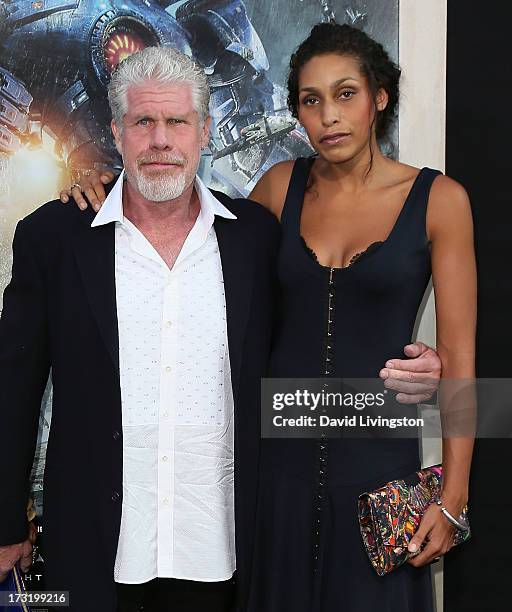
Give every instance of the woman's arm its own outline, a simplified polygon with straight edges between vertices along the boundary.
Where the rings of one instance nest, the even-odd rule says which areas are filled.
[[[467,393],[463,406],[464,414],[457,413],[457,399],[456,386],[475,378],[475,344],[477,300],[476,266],[473,237],[473,224],[469,198],[464,188],[454,180],[441,175],[433,183],[430,196],[427,217],[427,231],[431,246],[432,275],[435,295],[437,334],[437,349],[442,365],[442,378],[440,396],[441,416],[443,428],[443,480],[441,500],[452,516],[458,518],[462,509],[468,500],[468,485],[474,438],[466,431],[458,432],[453,430],[453,423],[462,416],[461,423],[467,425],[475,413],[474,395]],[[426,513],[412,544],[419,547],[427,533],[429,541],[423,552],[410,562],[414,565],[423,565],[451,548],[453,528],[437,506],[432,506]]]
[[[259,180],[249,195],[249,199],[261,204],[269,210],[279,219],[283,208],[287,189],[294,161],[283,161],[272,166]],[[75,183],[68,188],[61,191],[59,197],[63,203],[67,203],[72,196],[80,209],[85,210],[90,203],[96,212],[101,208],[106,196],[104,185],[111,183],[116,176],[113,170],[108,170],[101,173],[94,169],[90,169],[81,175],[79,182]]]
[[[74,198],[76,204],[81,210],[85,210],[90,203],[96,212],[100,209],[106,197],[104,186],[112,182],[118,176],[114,170],[106,170],[101,173],[94,169],[90,169],[82,174],[79,180],[68,188],[61,191],[59,196],[61,201],[66,204],[70,198]]]
[[[429,211],[428,222],[432,244],[432,270],[436,307],[437,346],[442,365],[442,379],[447,381],[472,380],[475,376],[475,345],[477,302],[477,286],[472,217],[468,195],[462,186],[447,177],[443,177],[433,188],[433,205]],[[469,477],[474,438],[454,437],[454,431],[450,431],[449,436],[443,438],[443,461],[444,469],[442,499],[455,512],[463,507],[467,501]],[[445,411],[448,425],[452,424],[452,414],[455,410],[455,383],[447,382],[442,387],[440,396],[441,410]],[[469,418],[474,407],[467,405],[464,410]]]
[[[259,180],[249,195],[248,198],[259,203],[269,209],[279,220],[284,206],[287,191],[293,166],[294,161],[284,161],[276,164],[269,169]]]

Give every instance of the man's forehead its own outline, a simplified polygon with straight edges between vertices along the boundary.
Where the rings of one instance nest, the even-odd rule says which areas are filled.
[[[185,113],[193,110],[191,86],[187,83],[173,83],[167,84],[157,83],[149,81],[138,85],[131,85],[127,91],[128,111],[133,112],[143,108],[152,108],[178,107]]]

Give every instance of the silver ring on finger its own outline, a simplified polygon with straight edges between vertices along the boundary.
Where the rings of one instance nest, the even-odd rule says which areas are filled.
[[[72,191],[75,187],[76,188],[81,192],[84,191],[79,183],[73,183],[71,186],[70,190]]]

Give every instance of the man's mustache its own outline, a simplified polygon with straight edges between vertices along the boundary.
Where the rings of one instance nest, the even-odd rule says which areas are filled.
[[[170,155],[146,155],[148,156],[138,157],[137,162],[138,167],[147,164],[155,163],[162,164],[166,164],[182,166],[186,166],[186,159]]]

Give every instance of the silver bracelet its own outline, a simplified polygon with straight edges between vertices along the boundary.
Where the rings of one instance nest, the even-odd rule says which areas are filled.
[[[458,520],[450,514],[448,510],[444,507],[441,499],[437,498],[435,502],[439,507],[440,505],[440,510],[448,520],[451,523],[460,531],[466,532],[469,531],[469,525]]]

